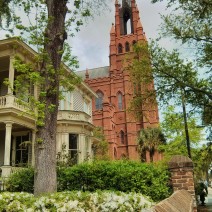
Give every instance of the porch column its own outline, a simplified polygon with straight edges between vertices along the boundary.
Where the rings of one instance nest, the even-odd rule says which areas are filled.
[[[5,141],[5,145],[4,160],[4,166],[10,166],[10,160],[11,146],[11,142],[12,128],[12,124],[13,123],[10,122],[6,123],[6,130]]]
[[[62,133],[61,132],[57,132],[56,139],[56,154],[59,154],[57,153],[62,151]]]
[[[85,158],[86,151],[85,138],[85,134],[79,134],[78,148],[79,154],[78,159],[79,157],[79,163],[80,163],[84,162]]]
[[[13,136],[12,147],[12,166],[15,166],[16,160],[15,162],[16,156],[16,136]]]
[[[31,163],[34,168],[35,162],[35,146],[36,132],[35,130],[32,130],[32,162]]]
[[[91,160],[93,156],[92,155],[92,145],[91,136],[87,136],[86,143],[87,147],[87,151],[86,149],[87,153],[86,156],[89,158],[86,158],[90,161]]]
[[[13,90],[14,80],[14,72],[15,72],[13,64],[14,62],[14,56],[10,56],[9,72],[9,82],[10,84],[8,86],[8,94],[13,94]]]

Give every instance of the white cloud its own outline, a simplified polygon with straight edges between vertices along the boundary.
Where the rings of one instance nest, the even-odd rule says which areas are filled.
[[[77,56],[79,61],[80,66],[79,70],[83,70],[87,68],[101,67],[109,65],[109,52],[110,32],[111,26],[115,19],[115,0],[107,0],[112,3],[110,3],[110,9],[101,12],[101,16],[95,16],[93,21],[92,19],[88,20],[86,24],[82,26],[81,31],[76,34],[76,37],[68,39],[73,50],[73,54]],[[160,3],[155,4],[151,4],[151,0],[136,0],[140,14],[141,21],[143,25],[144,30],[148,39],[153,38],[154,39],[158,37],[158,31],[161,20],[159,13],[165,14],[166,0]],[[165,41],[161,41],[161,45],[167,48],[174,45],[166,39]],[[5,33],[1,31],[0,35],[0,39],[5,38]],[[123,0],[119,0],[120,3]]]
[[[111,1],[111,11],[103,11],[102,16],[95,16],[94,20],[90,20],[86,25],[82,27],[80,32],[76,36],[76,37],[70,40],[70,43],[73,48],[73,53],[78,57],[80,66],[79,70],[83,70],[87,68],[91,68],[105,66],[109,65],[109,51],[110,33],[111,25],[115,20],[115,15],[114,8],[115,10],[114,2],[116,1]],[[158,37],[158,31],[161,20],[159,13],[165,13],[166,1],[162,3],[155,4],[151,4],[150,0],[137,0],[137,4],[140,12],[140,16],[147,38],[152,38],[154,39]],[[165,43],[163,40],[161,43],[164,47],[168,47],[172,44],[166,40]]]

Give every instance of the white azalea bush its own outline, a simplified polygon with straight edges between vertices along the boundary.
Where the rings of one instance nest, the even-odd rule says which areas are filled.
[[[35,211],[46,212],[50,211],[53,212],[69,212],[67,211],[76,212],[133,212],[143,211],[142,212],[152,211],[151,208],[154,204],[149,198],[142,195],[138,193],[129,193],[106,191],[98,191],[93,193],[77,191],[75,192],[66,192],[56,193],[44,196],[37,198],[31,194],[20,192],[22,193],[10,193],[8,192],[0,193],[0,211],[10,211],[15,212],[22,211],[31,212]]]
[[[22,192],[18,193],[17,193],[3,192],[5,193],[0,193],[0,211],[22,211],[26,210],[26,209],[31,207],[35,200],[34,201],[34,196],[31,194]]]

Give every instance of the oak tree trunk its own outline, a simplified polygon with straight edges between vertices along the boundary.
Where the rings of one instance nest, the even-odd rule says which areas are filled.
[[[43,121],[45,126],[38,127],[38,131],[36,137],[37,141],[35,145],[35,167],[34,190],[34,194],[39,195],[45,193],[55,192],[57,189],[56,161],[56,139],[57,117],[59,101],[59,71],[62,57],[61,52],[63,50],[64,40],[66,39],[65,24],[65,19],[67,12],[67,0],[46,0],[49,21],[45,33],[45,37],[44,52],[47,53],[49,61],[44,60],[42,69],[40,74],[45,78],[44,88],[46,93],[46,97],[40,98],[45,104],[45,116]],[[52,65],[54,71],[48,71],[49,65]],[[54,109],[52,111],[52,105],[54,105]]]

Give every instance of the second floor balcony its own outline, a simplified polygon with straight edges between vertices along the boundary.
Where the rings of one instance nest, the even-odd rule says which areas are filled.
[[[23,63],[31,63],[35,60],[33,60],[37,53],[32,50],[29,46],[18,40],[14,39],[8,39],[0,41],[0,120],[4,121],[6,117],[6,119],[18,119],[27,118],[26,121],[35,122],[33,112],[36,112],[36,108],[30,105],[31,98],[28,97],[32,96],[37,100],[40,92],[39,86],[27,81],[20,85],[27,88],[25,89],[19,88],[17,85],[18,76],[20,76],[20,74],[16,68],[15,63],[17,56],[21,59]],[[58,115],[58,121],[80,121],[85,122],[92,123],[92,98],[97,96],[86,84],[82,82],[78,85],[77,85],[73,91],[66,91],[66,88],[60,87],[64,98],[60,100],[60,105]],[[63,66],[68,72],[72,71],[67,68],[69,67]],[[17,48],[13,48],[14,45]],[[28,51],[28,54],[24,53]]]
[[[30,104],[22,101],[13,95],[6,95],[4,96],[0,96],[0,114],[4,115],[11,114],[17,115],[20,117],[30,116],[29,115],[30,110]],[[92,123],[92,116],[82,111],[66,110],[59,110],[58,113],[58,121],[70,121],[85,122]],[[31,117],[32,119],[34,118],[32,117]]]
[[[30,108],[28,103],[26,102],[22,102],[21,104],[21,101],[13,95],[6,95],[4,96],[0,96],[0,110],[7,109],[15,109],[19,111],[20,112],[28,112],[26,111],[30,109],[28,108]]]

